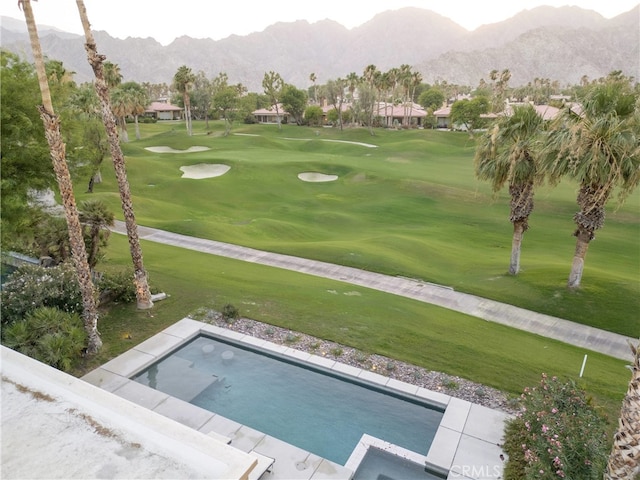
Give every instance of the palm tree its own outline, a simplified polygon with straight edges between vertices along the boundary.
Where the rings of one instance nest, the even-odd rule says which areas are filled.
[[[190,68],[184,65],[179,67],[173,79],[174,86],[178,92],[182,94],[185,112],[185,118],[187,133],[190,137],[192,135],[191,112],[190,97],[190,93],[189,91],[191,86],[195,81],[195,76]]]
[[[102,181],[100,169],[105,156],[108,154],[108,146],[104,135],[104,129],[99,119],[100,115],[100,104],[93,85],[87,83],[82,85],[77,89],[72,97],[71,106],[75,114],[81,121],[83,125],[83,137],[84,147],[82,150],[83,159],[89,160],[92,166],[91,174],[88,185],[87,193],[93,193],[94,184]]]
[[[98,261],[100,245],[106,240],[110,232],[109,227],[114,226],[114,215],[104,202],[97,200],[84,201],[80,206],[80,221],[88,227],[89,231],[89,243],[88,262],[91,269],[94,269]]]
[[[38,107],[44,126],[53,165],[63,203],[73,260],[83,300],[83,311],[82,315],[85,329],[88,336],[87,353],[96,354],[103,345],[97,328],[98,316],[95,288],[92,282],[77,208],[73,191],[73,187],[66,159],[65,145],[60,130],[60,122],[54,111],[40,43],[30,0],[21,0],[17,5],[22,6],[28,28],[43,104]]]
[[[640,474],[640,385],[640,344],[636,346],[630,345],[634,359],[631,368],[632,374],[627,393],[623,401],[617,430],[614,436],[614,441],[605,474],[605,480],[636,480]]]
[[[482,138],[477,147],[475,155],[475,172],[478,179],[490,181],[494,192],[498,192],[505,184],[509,184],[510,202],[510,220],[513,225],[513,234],[509,273],[513,275],[518,274],[520,267],[520,252],[524,232],[529,228],[528,220],[533,208],[534,185],[539,181],[538,164],[535,144],[538,134],[541,130],[543,120],[531,105],[515,107],[512,116],[502,117]]]
[[[125,163],[118,136],[115,119],[110,105],[109,90],[104,77],[103,63],[105,59],[104,55],[98,54],[83,0],[76,0],[85,35],[85,48],[87,52],[88,61],[94,71],[95,79],[95,89],[100,100],[103,119],[108,139],[120,194],[134,271],[134,280],[136,292],[137,306],[140,310],[152,308],[153,304],[147,278],[147,274],[144,268],[142,252],[139,240],[129,185],[126,173]]]
[[[118,124],[120,125],[120,137],[124,143],[128,143],[129,140],[127,128],[126,117],[130,114],[132,101],[128,92],[121,88],[117,88],[111,91],[110,100],[111,108]]]
[[[117,87],[122,82],[122,76],[119,65],[113,63],[109,61],[104,61],[103,64],[104,78],[107,85],[110,89]]]
[[[579,183],[577,199],[580,210],[573,216],[577,227],[574,233],[577,241],[567,287],[576,288],[580,286],[588,245],[595,237],[595,232],[604,225],[606,204],[614,190],[618,189],[620,205],[640,182],[640,98],[632,89],[630,80],[614,71],[605,81],[589,88],[585,95],[580,111],[573,110],[570,106],[566,107],[562,116],[554,123],[547,141],[546,153],[543,158],[543,167],[552,184],[556,184],[566,175]]]
[[[139,84],[135,82],[127,82],[120,85],[111,92],[111,103],[113,111],[121,126],[121,134],[124,142],[128,142],[128,134],[126,126],[126,117],[130,115],[134,117],[136,139],[140,140],[140,133],[138,119],[139,115],[143,114],[149,102],[147,94],[143,87]]]
[[[312,72],[309,77],[309,80],[313,83],[314,99],[314,103],[318,104],[317,103],[317,88],[316,84],[317,78],[316,74]]]

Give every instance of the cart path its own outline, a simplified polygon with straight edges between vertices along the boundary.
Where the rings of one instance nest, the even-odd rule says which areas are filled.
[[[386,275],[334,264],[276,253],[267,252],[222,242],[192,237],[143,226],[138,226],[138,234],[141,239],[196,251],[289,270],[326,278],[406,297],[446,308],[485,320],[523,330],[617,358],[631,361],[631,354],[628,342],[637,344],[638,339],[599,329],[503,303],[456,291],[451,288],[407,278]],[[117,220],[113,232],[126,234],[125,223]]]

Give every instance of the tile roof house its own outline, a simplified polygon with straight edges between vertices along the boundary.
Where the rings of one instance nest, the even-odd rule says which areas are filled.
[[[451,122],[450,118],[451,114],[451,106],[447,106],[437,110],[433,112],[436,119],[436,128],[450,128],[450,124]]]
[[[377,116],[381,119],[381,124],[387,127],[392,127],[398,125],[422,126],[427,113],[421,105],[415,103],[395,104],[380,102],[377,107]]]
[[[454,128],[451,124],[451,106],[447,106],[433,112],[436,119],[436,128]],[[545,120],[553,120],[560,112],[559,108],[549,105],[532,105],[538,114]],[[495,113],[482,114],[480,118],[491,119],[495,119],[501,116],[509,116],[513,114],[513,105],[523,105],[521,104],[516,104],[512,103],[507,105],[503,112]]]
[[[289,113],[284,110],[282,105],[278,103],[278,111],[277,113],[275,105],[271,106],[271,107],[259,109],[252,112],[255,118],[258,123],[278,123],[278,113],[280,117],[280,123],[288,123]]]
[[[154,101],[146,108],[145,112],[145,116],[157,119],[158,120],[178,120],[182,119],[182,115],[183,109],[169,103],[164,102]]]

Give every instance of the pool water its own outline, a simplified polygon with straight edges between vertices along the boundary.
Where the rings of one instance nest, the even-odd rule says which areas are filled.
[[[425,401],[361,382],[352,377],[348,377],[268,352],[255,350],[246,345],[201,335],[138,375],[134,380],[289,443],[339,464],[344,465],[364,433],[426,456],[442,416],[442,410],[436,408]]]
[[[447,478],[447,476],[429,470],[425,465],[421,465],[396,455],[374,447],[369,447],[364,457],[354,475],[352,480],[442,480]]]

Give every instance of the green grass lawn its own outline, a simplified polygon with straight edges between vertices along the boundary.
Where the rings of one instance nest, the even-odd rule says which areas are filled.
[[[362,268],[383,273],[418,278],[481,296],[631,336],[640,336],[640,247],[640,191],[636,191],[619,210],[612,200],[605,226],[589,248],[581,289],[571,292],[565,287],[574,248],[575,185],[565,182],[556,188],[542,187],[536,194],[536,205],[522,246],[521,273],[517,276],[507,275],[511,241],[507,194],[494,198],[486,184],[475,179],[473,171],[474,143],[467,134],[424,130],[403,131],[377,130],[374,137],[365,129],[318,129],[284,125],[280,132],[275,125],[238,125],[227,138],[222,136],[223,124],[213,121],[206,136],[204,123],[194,123],[194,137],[186,136],[182,122],[142,124],[143,139],[123,145],[138,223],[180,233]],[[181,178],[180,166],[203,163],[223,163],[232,167],[225,176],[198,180]],[[102,182],[91,197],[105,199],[121,219],[122,215],[113,170],[105,164]],[[195,144],[210,147],[209,151],[194,153],[160,154],[148,152],[143,147],[164,145],[183,150]],[[304,170],[339,175],[336,182],[306,183],[296,177]],[[323,140],[355,141],[379,145],[373,148]],[[79,200],[89,197],[78,191]]]

